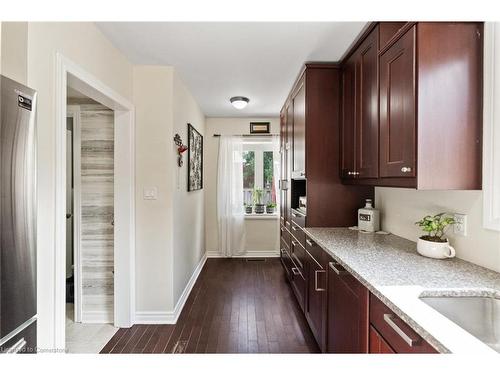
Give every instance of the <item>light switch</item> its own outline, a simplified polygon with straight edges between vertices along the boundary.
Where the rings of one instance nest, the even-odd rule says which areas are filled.
[[[157,188],[155,187],[150,187],[148,188],[144,188],[143,191],[143,199],[146,200],[156,200],[157,198]]]

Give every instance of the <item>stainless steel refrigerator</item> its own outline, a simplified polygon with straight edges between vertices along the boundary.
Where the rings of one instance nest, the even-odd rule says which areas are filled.
[[[0,353],[28,353],[36,351],[36,321],[37,317],[36,302],[36,152],[35,131],[36,91],[0,75],[0,102],[0,248]]]

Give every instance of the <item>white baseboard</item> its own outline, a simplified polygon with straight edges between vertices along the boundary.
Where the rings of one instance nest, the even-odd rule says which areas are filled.
[[[137,311],[135,314],[134,324],[174,324],[177,320],[172,312],[164,311]]]
[[[82,314],[82,318],[81,322],[84,323],[93,323],[91,324],[98,323],[105,324],[109,323],[114,324],[113,313],[112,311],[83,311]]]
[[[278,250],[270,250],[266,251],[247,251],[240,255],[236,255],[232,257],[234,258],[275,258],[280,256],[280,254]],[[207,257],[210,258],[224,258],[225,256],[220,253],[221,252],[215,251],[208,251],[207,253]]]
[[[181,295],[173,311],[136,311],[134,320],[135,324],[175,324],[177,321],[196,281],[207,259],[207,254],[204,254],[202,258],[196,267],[193,273]]]

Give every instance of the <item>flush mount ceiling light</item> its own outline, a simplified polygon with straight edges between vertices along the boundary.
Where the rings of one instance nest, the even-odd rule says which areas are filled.
[[[230,101],[233,106],[237,109],[242,109],[246,107],[249,101],[250,100],[246,97],[240,96],[236,96],[231,98],[230,97]]]

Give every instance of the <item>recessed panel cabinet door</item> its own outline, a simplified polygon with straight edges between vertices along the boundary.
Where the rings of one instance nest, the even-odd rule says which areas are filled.
[[[368,303],[369,295],[368,290],[347,271],[334,262],[330,262],[328,266],[327,307],[327,353],[368,353]]]
[[[293,167],[293,175],[294,177],[298,176],[303,177],[305,176],[305,133],[306,129],[305,116],[305,86],[303,83],[293,99]]]
[[[326,295],[326,270],[307,251],[307,280],[308,278],[307,294],[305,310],[306,317],[312,332],[319,346],[323,351],[324,331],[324,318]],[[317,259],[321,262],[323,259]]]
[[[384,53],[380,57],[380,177],[415,177],[416,151],[415,86],[415,25],[397,41]]]
[[[356,129],[356,177],[361,178],[378,178],[378,141],[379,129],[378,106],[378,28],[375,28],[360,46],[357,67],[357,76],[359,81],[357,85],[358,91],[357,98],[358,102],[356,106],[356,118],[358,122]]]
[[[343,67],[342,76],[342,111],[341,134],[341,177],[345,179],[351,179],[355,177],[355,152],[356,110],[356,55],[352,55],[346,62]]]

